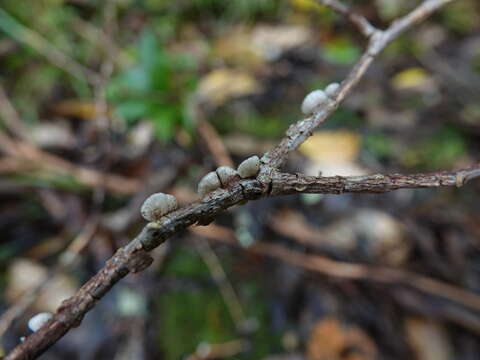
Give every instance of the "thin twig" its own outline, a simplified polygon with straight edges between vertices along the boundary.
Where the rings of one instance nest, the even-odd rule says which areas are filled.
[[[95,187],[102,186],[103,183],[109,191],[121,194],[128,194],[136,192],[140,187],[140,181],[113,174],[103,174],[97,171],[83,166],[79,166],[60,157],[40,149],[28,142],[20,140],[16,141],[0,130],[0,149],[5,153],[15,160],[18,160],[17,167],[10,167],[9,170],[21,169],[31,165],[32,168],[45,169],[70,175],[80,183],[88,186]],[[9,164],[14,165],[13,161]],[[9,169],[1,169],[5,171]]]
[[[453,0],[427,0],[411,13],[398,21],[394,22],[390,28],[384,31],[377,31],[372,34],[368,48],[328,105],[314,115],[291,126],[286,137],[275,149],[264,155],[262,169],[258,179],[233,181],[226,189],[219,189],[209,194],[202,200],[186,206],[165,216],[158,221],[147,224],[139,235],[124,248],[120,248],[99,272],[80,288],[76,295],[63,302],[51,320],[38,331],[29,336],[8,355],[4,360],[33,359],[40,355],[73,327],[79,326],[86,313],[121,279],[131,272],[135,273],[143,270],[151,264],[153,260],[147,253],[178,232],[194,224],[205,225],[214,220],[218,214],[230,207],[246,200],[255,200],[270,194],[270,185],[274,179],[270,176],[276,168],[283,164],[289,154],[311,135],[312,131],[328,117],[358,82],[374,59],[385,46],[403,32],[423,19],[433,11]],[[477,176],[478,168],[470,171],[466,177],[462,175],[458,177],[461,181],[455,182],[462,184],[472,176]],[[354,276],[357,271],[364,276],[364,269],[350,268],[345,275]],[[479,306],[475,297],[469,300],[474,305]],[[319,266],[320,262],[316,261],[314,266]],[[446,185],[441,183],[436,186]]]
[[[24,142],[17,142],[16,146],[18,150],[17,156],[35,164],[40,168],[47,169],[70,175],[82,184],[93,187],[101,186],[105,182],[105,187],[110,191],[122,194],[129,194],[137,191],[140,187],[140,181],[113,174],[103,174],[95,170],[83,166],[79,166],[62,158],[44,151]]]
[[[80,80],[84,81],[85,79],[91,83],[96,83],[99,79],[97,74],[92,70],[80,64],[52,44],[46,39],[36,32],[19,23],[15,18],[4,10],[0,8],[0,29],[2,30],[18,41],[32,48],[44,57],[51,63],[64,71]]]
[[[383,49],[400,35],[414,25],[420,22],[436,10],[454,0],[428,0],[423,2],[420,6],[407,15],[397,20],[385,31],[378,30],[374,31],[370,37],[369,45],[364,53],[344,81],[340,84],[340,88],[337,92],[325,106],[321,107],[309,118],[303,119],[292,125],[288,129],[284,138],[274,149],[268,152],[263,156],[262,161],[266,166],[264,168],[267,173],[272,168],[278,168],[285,162],[289,154],[301,145],[306,139],[310,137],[315,129],[321,124],[336,110],[346,97],[359,82],[373,61]]]
[[[238,331],[242,331],[246,323],[243,308],[232,285],[229,280],[218,257],[206,239],[200,238],[195,240],[195,245],[199,253],[209,270],[211,275],[218,287]]]
[[[100,68],[100,79],[93,86],[96,120],[94,123],[100,133],[99,139],[96,145],[102,150],[105,155],[102,162],[101,181],[100,186],[96,186],[93,194],[94,212],[100,212],[105,198],[106,192],[107,178],[106,173],[111,166],[112,145],[111,134],[111,118],[108,111],[107,92],[107,88],[110,80],[113,73],[114,67],[112,60],[114,48],[108,45],[105,49],[104,59]],[[115,27],[116,0],[106,0],[103,10],[103,22],[104,32],[113,39]]]
[[[71,328],[79,325],[83,317],[112,286],[130,272],[140,272],[151,264],[152,260],[147,253],[162,244],[165,240],[182,230],[194,224],[207,224],[227,208],[246,200],[255,200],[268,195],[269,187],[255,179],[240,181],[231,185],[228,189],[220,189],[212,193],[204,199],[182,208],[164,217],[158,222],[149,223],[136,238],[125,247],[118,250],[116,254],[109,260],[104,268],[87,282],[73,297],[65,301],[49,323],[37,332],[29,336],[24,343],[20,344],[6,359],[26,359],[39,355]],[[459,171],[455,173],[448,173],[445,182],[432,183],[418,182],[417,187],[434,186],[457,186],[457,177],[463,178],[473,176],[480,176],[480,168]],[[340,270],[331,270],[331,276],[343,276],[353,278],[366,276],[365,270],[355,267],[344,267]],[[363,181],[355,176],[355,187],[352,191],[362,188],[370,190],[372,178],[367,176]],[[284,176],[297,178],[295,175],[283,174],[272,177],[274,190],[279,188],[280,180],[276,181]],[[399,189],[398,183],[394,186],[382,184],[382,191]],[[388,272],[381,272],[377,281],[383,280],[382,275],[391,278],[397,276]],[[320,262],[316,260],[309,266],[324,266],[329,267],[324,261]],[[411,182],[406,181],[404,185],[409,188],[416,187]],[[419,281],[416,286],[425,286],[429,282]],[[418,180],[433,175],[417,175]],[[477,306],[477,301],[472,299],[470,306]],[[339,189],[343,186],[334,183],[334,188]],[[391,175],[385,175],[385,178],[396,179]],[[290,185],[285,192],[291,193]],[[329,179],[343,179],[338,176]],[[408,281],[401,278],[396,280]]]
[[[16,136],[21,139],[27,140],[29,139],[28,132],[19,114],[13,105],[8,97],[4,88],[0,83],[0,117],[3,121],[8,129]]]
[[[87,222],[81,233],[75,238],[60,256],[59,261],[48,273],[43,281],[28,291],[15,301],[16,302],[0,316],[0,340],[13,322],[24,314],[28,309],[38,298],[44,289],[48,288],[57,274],[64,271],[72,266],[79,257],[81,253],[87,246],[92,239],[97,229],[98,220],[94,219]]]
[[[434,188],[448,186],[455,186],[460,187],[475,178],[480,177],[480,164],[479,166],[455,171],[448,171],[409,175],[397,174],[379,174],[364,176],[355,176],[345,177],[341,176],[323,177],[319,177],[307,176],[299,174],[273,173],[271,187],[270,195],[285,195],[299,193],[335,194],[348,193],[381,193],[393,191],[398,189],[415,188]]]
[[[253,253],[278,259],[286,263],[331,277],[344,279],[372,281],[389,285],[401,285],[413,288],[429,295],[442,298],[464,306],[476,312],[480,311],[480,296],[456,286],[412,272],[390,267],[359,264],[336,261],[320,255],[309,255],[291,250],[281,245],[264,242],[257,242],[245,250]],[[197,227],[192,230],[197,235],[238,247],[240,243],[237,240],[233,231],[225,227],[216,225],[210,225],[211,229],[204,227]]]

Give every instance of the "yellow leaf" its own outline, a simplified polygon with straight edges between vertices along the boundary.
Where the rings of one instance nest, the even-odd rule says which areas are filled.
[[[417,67],[413,67],[403,71],[399,73],[394,76],[391,82],[393,87],[399,90],[417,88],[423,88],[431,82],[431,79],[427,72],[422,68]]]
[[[241,67],[242,68],[254,72],[263,67],[265,62],[259,53],[255,51],[252,45],[252,36],[249,28],[239,26],[224,34],[214,43],[212,50],[212,57],[217,58],[221,58],[223,62],[229,65]]]
[[[259,92],[261,88],[259,83],[248,73],[230,69],[219,69],[211,72],[204,77],[200,82],[198,89],[198,95],[203,99],[208,101],[212,104],[218,106],[224,104],[228,99],[244,96],[251,95]]]
[[[68,117],[75,117],[86,120],[95,118],[99,115],[98,113],[98,109],[95,103],[91,102],[87,102],[77,99],[66,99],[68,100],[63,100],[53,105],[53,111],[61,116]]]
[[[295,8],[302,11],[317,11],[322,12],[324,8],[324,7],[314,0],[290,0],[290,2],[294,8]]]
[[[312,136],[304,143],[300,146],[299,150],[312,161],[319,162],[352,162],[357,158],[360,147],[360,137],[356,134],[352,132],[344,130],[338,130],[334,131],[324,131],[317,133]]]

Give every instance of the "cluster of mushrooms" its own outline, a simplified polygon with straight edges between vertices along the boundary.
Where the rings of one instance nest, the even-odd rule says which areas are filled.
[[[201,179],[198,185],[198,192],[201,198],[217,189],[227,187],[229,183],[238,177],[243,179],[253,177],[257,175],[260,169],[260,160],[258,156],[252,156],[243,161],[236,170],[228,166],[220,166],[214,171],[208,173]],[[144,202],[141,208],[141,213],[144,219],[148,221],[157,221],[163,216],[174,211],[178,208],[178,203],[176,199],[173,195],[162,193],[155,193],[148,197]],[[323,90],[318,89],[311,92],[305,97],[301,106],[302,112],[306,115],[312,114],[321,106],[334,96],[340,86],[338,83],[331,83]],[[53,317],[53,313],[43,312],[32,317],[28,322],[28,326],[33,332],[37,331]]]
[[[201,179],[198,185],[198,194],[202,197],[215,190],[221,188],[225,188],[233,180],[238,177],[243,179],[253,177],[258,174],[260,167],[260,160],[258,156],[252,156],[243,161],[238,167],[236,171],[228,166],[220,166],[214,171],[208,173]],[[157,220],[178,208],[178,204],[176,198],[172,195],[161,193],[155,193],[148,197],[144,202],[141,208],[141,213],[144,219],[151,222]]]
[[[340,84],[336,83],[331,83],[323,90],[318,89],[311,92],[305,97],[302,103],[301,108],[302,112],[306,115],[313,114],[316,110],[330,99],[332,99],[340,87]]]
[[[255,176],[258,174],[260,167],[260,160],[258,156],[252,156],[243,161],[238,167],[236,171],[228,166],[220,166],[214,171],[208,173],[201,179],[198,185],[198,194],[202,197],[219,188],[224,188],[234,179],[238,176],[243,179]],[[141,213],[144,219],[148,221],[154,221],[158,220],[163,216],[178,209],[178,204],[176,198],[172,195],[161,193],[156,193],[146,199],[141,208]],[[305,97],[301,106],[302,112],[306,115],[312,114],[321,106],[329,100],[332,99],[340,87],[339,83],[331,83],[323,90],[318,89],[311,92]]]
[[[203,197],[207,194],[219,188],[225,188],[233,180],[238,176],[243,179],[253,177],[258,174],[260,167],[260,160],[258,156],[252,156],[243,161],[235,170],[227,166],[220,166],[215,170],[205,175],[200,181],[198,185],[198,194]],[[141,213],[144,219],[148,221],[154,221],[158,220],[163,216],[177,209],[179,204],[173,195],[162,193],[155,193],[148,197],[144,202],[141,208]],[[28,326],[32,332],[36,332],[52,318],[53,314],[46,312],[42,312],[32,317],[28,322]]]

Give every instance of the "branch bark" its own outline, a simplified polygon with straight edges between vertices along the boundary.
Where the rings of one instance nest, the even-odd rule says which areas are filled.
[[[298,174],[295,175],[283,173],[276,173],[272,176],[271,195],[283,195],[301,193],[335,194],[348,193],[383,193],[399,189],[414,188],[434,188],[444,186],[455,186],[460,187],[469,181],[480,176],[480,167],[470,168],[447,172],[447,171],[424,174],[405,175],[401,174],[379,174],[364,176],[356,176],[344,177],[340,176],[326,177],[315,177]]]
[[[220,189],[209,194],[203,199],[165,216],[160,221],[147,224],[139,235],[125,247],[118,250],[115,254],[97,274],[81,287],[77,294],[63,302],[51,320],[37,332],[29,336],[8,355],[4,360],[32,359],[36,358],[51,346],[73,327],[79,326],[84,316],[117,282],[128,274],[141,271],[150,265],[153,259],[147,253],[173,235],[194,224],[205,225],[214,220],[219,213],[245,200],[255,200],[266,196],[290,194],[300,192],[331,193],[354,192],[384,192],[401,188],[432,187],[462,185],[467,181],[480,175],[480,167],[447,173],[421,174],[412,176],[394,175],[378,175],[363,177],[312,177],[279,173],[275,170],[284,163],[288,155],[310,136],[313,130],[321,124],[340,104],[360,80],[377,55],[392,41],[405,31],[428,16],[434,11],[454,0],[426,0],[411,13],[395,22],[385,31],[375,30],[370,33],[370,41],[365,53],[354,67],[330,102],[311,117],[301,120],[289,128],[285,137],[278,146],[263,156],[261,172],[257,179],[235,181],[226,189]],[[349,14],[351,22],[353,15]]]
[[[381,51],[390,43],[407,30],[427,17],[435,11],[453,0],[426,0],[417,8],[407,15],[393,22],[391,26],[386,30],[374,30],[370,36],[369,45],[362,56],[341,84],[338,91],[326,105],[320,108],[311,117],[301,120],[290,126],[283,140],[272,150],[263,156],[262,162],[272,168],[278,168],[285,162],[289,154],[301,145],[307,138],[311,136],[313,131],[320,125],[336,110],[346,97],[360,81],[371,64]]]

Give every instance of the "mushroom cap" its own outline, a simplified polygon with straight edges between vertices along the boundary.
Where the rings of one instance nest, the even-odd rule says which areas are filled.
[[[156,193],[149,196],[144,202],[141,208],[141,213],[144,219],[148,221],[154,221],[159,220],[163,216],[177,209],[178,208],[178,204],[176,199],[173,195],[161,193]]]
[[[245,160],[238,166],[237,171],[241,178],[246,178],[256,176],[259,171],[260,167],[260,161],[259,157],[255,155],[255,156],[250,157]]]
[[[330,84],[325,88],[325,94],[329,97],[333,97],[337,91],[340,87],[340,84],[335,82]]]
[[[219,177],[215,171],[212,171],[205,175],[200,181],[198,185],[198,192],[202,197],[206,195],[206,194],[215,190],[221,187],[221,185]]]
[[[42,312],[33,316],[28,322],[28,326],[31,331],[35,332],[37,331],[50,320],[53,316],[53,314],[49,312]]]
[[[230,181],[238,175],[237,171],[228,166],[221,166],[216,169],[216,172],[220,181],[222,186],[226,186]]]
[[[323,90],[318,89],[311,92],[305,97],[302,103],[301,108],[302,112],[306,115],[312,114],[318,106],[319,106],[327,101],[327,96]]]

